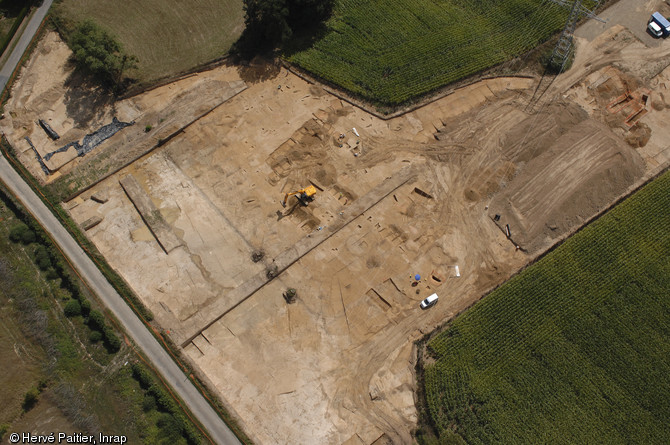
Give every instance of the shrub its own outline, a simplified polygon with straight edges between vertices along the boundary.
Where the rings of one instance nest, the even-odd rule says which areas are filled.
[[[177,411],[177,407],[175,403],[171,397],[164,391],[162,387],[155,383],[153,383],[149,388],[147,392],[155,397],[157,405],[158,411],[169,413],[173,413]]]
[[[112,328],[106,325],[103,330],[103,334],[105,346],[110,353],[114,353],[120,350],[121,345],[121,341]]]
[[[102,338],[103,336],[101,332],[97,331],[91,331],[89,335],[89,341],[92,343],[96,343],[103,339]]]
[[[82,311],[81,308],[79,301],[72,299],[65,305],[64,310],[64,314],[68,317],[74,317],[80,315]]]
[[[5,433],[9,430],[10,426],[9,424],[5,423],[1,424],[0,425],[0,442],[3,438]]]
[[[47,250],[44,246],[40,244],[36,248],[34,253],[36,265],[41,269],[39,270],[45,271],[52,266],[51,261],[49,254]]]
[[[146,125],[145,128],[145,132],[147,132],[151,131],[153,127],[151,126],[153,125]]]
[[[174,415],[167,413],[162,413],[159,417],[156,423],[160,430],[161,436],[168,439],[172,442],[177,442],[182,435],[182,424],[176,419]]]
[[[141,364],[137,363],[133,363],[131,367],[132,369],[132,376],[139,382],[141,389],[148,389],[151,385],[153,383],[153,379],[150,373]]]
[[[91,303],[87,299],[83,298],[80,300],[81,310],[81,314],[86,317],[88,317],[91,311]]]
[[[154,410],[156,407],[156,401],[155,399],[152,395],[146,394],[142,402],[142,408],[144,412],[148,412]]]
[[[102,313],[96,310],[91,310],[89,314],[88,321],[88,325],[90,329],[95,330],[102,332],[105,327],[105,322],[104,317]]]
[[[29,228],[24,224],[18,224],[13,226],[10,230],[9,234],[9,238],[12,242],[17,243],[21,242],[21,241],[23,234]]]
[[[553,49],[546,52],[541,58],[541,63],[549,73],[555,74],[559,74],[562,72],[568,71],[571,67],[574,61],[574,47],[569,50],[568,56],[565,62],[565,65],[562,65],[562,60],[557,59],[552,59]]]
[[[27,393],[25,394],[24,399],[22,406],[23,410],[26,412],[33,408],[36,404],[38,400],[39,396],[39,392],[37,388],[33,387],[34,388],[29,389]]]
[[[181,416],[182,421],[183,433],[182,435],[186,438],[187,443],[190,445],[198,445],[202,442],[200,437],[192,423],[188,422]]]
[[[27,245],[32,243],[36,241],[36,236],[34,232],[26,225],[21,223],[16,225],[10,230],[9,237],[11,241],[17,243],[21,242],[22,244]]]
[[[53,267],[49,267],[46,273],[46,278],[49,280],[55,280],[59,278],[59,274],[58,273]]]
[[[57,270],[61,278],[61,288],[68,290],[71,293],[72,297],[79,300],[81,297],[81,293],[78,285],[71,274],[67,270],[61,269],[59,270],[57,265]]]

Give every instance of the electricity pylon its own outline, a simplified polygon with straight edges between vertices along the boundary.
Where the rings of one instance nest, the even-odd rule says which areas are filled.
[[[570,13],[566,24],[553,51],[547,66],[553,66],[560,67],[559,73],[563,71],[572,51],[573,45],[574,32],[576,28],[577,23],[582,16],[585,16],[605,23],[605,21],[596,16],[593,12],[599,5],[600,1],[597,0],[592,11],[582,5],[582,0],[576,0],[572,1],[566,0],[549,0],[555,3],[566,7],[571,6]]]

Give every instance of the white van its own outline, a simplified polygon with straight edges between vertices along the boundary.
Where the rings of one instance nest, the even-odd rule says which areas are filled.
[[[658,12],[654,12],[648,22],[648,29],[654,36],[659,37],[667,37],[670,33],[670,23],[663,15]]]
[[[419,304],[422,309],[426,309],[432,306],[437,303],[438,299],[438,295],[434,293],[425,299]]]

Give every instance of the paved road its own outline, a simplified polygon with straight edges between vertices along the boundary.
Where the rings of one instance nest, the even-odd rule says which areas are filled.
[[[0,155],[0,178],[20,201],[49,233],[80,274],[103,302],[123,325],[127,333],[135,342],[165,379],[209,432],[210,437],[218,444],[232,445],[240,443],[234,435],[179,368],[168,354],[108,282],[92,261],[38,197],[15,171],[4,157]]]
[[[4,89],[10,76],[11,76],[37,30],[44,19],[53,1],[54,0],[44,0],[43,4],[36,11],[31,18],[27,26],[24,30],[16,46],[2,68],[0,70],[0,92]]]

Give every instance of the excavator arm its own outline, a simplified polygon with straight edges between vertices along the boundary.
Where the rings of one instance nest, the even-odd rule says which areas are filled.
[[[297,194],[301,192],[297,191],[295,192],[286,193],[286,194],[282,202],[281,203],[282,207],[286,207],[286,203],[289,197]]]
[[[285,197],[281,203],[282,207],[286,207],[287,200],[290,196],[297,195],[298,200],[304,205],[307,205],[308,202],[312,200],[317,191],[313,184],[303,189],[293,192],[286,193]]]

